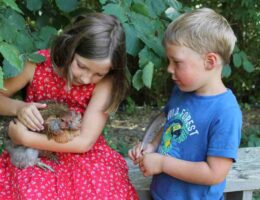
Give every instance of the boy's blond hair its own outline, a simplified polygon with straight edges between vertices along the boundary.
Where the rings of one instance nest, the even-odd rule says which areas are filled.
[[[201,8],[188,13],[183,14],[174,21],[170,23],[165,33],[164,40],[164,46],[168,43],[173,43],[179,45],[185,46],[201,54],[210,53],[217,53],[221,57],[223,61],[223,65],[229,63],[230,57],[232,53],[237,39],[232,29],[226,19],[211,9],[207,8]]]

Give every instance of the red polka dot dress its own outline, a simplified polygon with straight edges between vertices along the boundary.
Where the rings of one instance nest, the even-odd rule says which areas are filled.
[[[10,158],[7,152],[3,152],[0,158],[0,200],[134,200],[138,199],[136,192],[130,182],[128,175],[128,169],[125,161],[121,155],[109,147],[101,134],[92,149],[85,153],[57,153],[59,163],[57,164],[44,158],[40,159],[45,163],[51,166],[55,172],[45,171],[37,167],[28,167],[25,169],[19,169],[13,166],[10,162]],[[72,87],[68,92],[66,89],[66,81],[55,73],[51,65],[49,50],[41,50],[40,53],[46,57],[46,61],[36,66],[33,80],[28,87],[27,96],[26,100],[35,102],[45,100],[54,100],[68,104],[70,108],[83,113],[91,97],[92,92],[94,88],[93,84],[77,86],[72,85]]]

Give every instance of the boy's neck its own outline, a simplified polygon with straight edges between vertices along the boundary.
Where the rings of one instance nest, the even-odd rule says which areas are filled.
[[[202,87],[195,91],[196,94],[202,96],[210,96],[217,95],[223,93],[227,91],[227,89],[222,81],[223,80],[214,80],[216,81],[212,81],[208,84],[203,87]]]

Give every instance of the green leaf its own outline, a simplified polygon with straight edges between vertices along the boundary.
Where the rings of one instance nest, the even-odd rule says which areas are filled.
[[[250,73],[254,71],[254,67],[252,63],[248,60],[246,59],[247,60],[243,60],[243,67],[245,70],[246,71]]]
[[[5,21],[2,25],[1,23],[1,28],[0,35],[3,40],[7,42],[12,43],[15,41],[17,31],[14,31],[12,26],[8,23]]]
[[[15,2],[15,0],[2,0],[5,5],[8,6],[14,10],[22,14],[24,13],[20,10],[20,9]]]
[[[244,51],[240,51],[239,54],[242,59],[243,60],[247,60],[247,56],[245,52]]]
[[[23,32],[19,32],[18,31],[17,36],[15,40],[15,43],[17,47],[20,51],[21,52],[30,52],[34,51],[35,48],[34,45],[32,38],[30,38],[28,34],[26,34]]]
[[[260,139],[258,138],[257,137],[255,144],[257,145],[255,146],[260,146]]]
[[[126,37],[126,45],[127,53],[129,53],[131,55],[136,56],[140,50],[142,46],[142,45],[138,37],[136,36],[134,27],[128,24],[123,24],[125,29]]]
[[[48,26],[44,26],[46,27],[42,27],[42,28],[36,37],[39,39],[37,40],[36,41],[36,47],[39,49],[44,49],[49,47],[49,43],[52,36],[53,37],[56,33],[57,35],[57,30],[55,28]]]
[[[233,55],[233,62],[235,66],[235,67],[239,68],[241,66],[242,62],[242,57],[239,55],[241,54],[235,53]]]
[[[147,0],[146,3],[149,7],[150,15],[151,17],[155,18],[161,15],[163,11],[164,12],[166,10],[166,6],[164,1],[163,1]]]
[[[4,58],[3,64],[3,68],[4,78],[9,78],[17,76],[21,71],[21,69],[18,70],[17,68],[12,65],[5,59]]]
[[[145,4],[141,3],[134,3],[133,5],[132,3],[131,9],[135,12],[141,14],[145,16],[149,16],[149,12],[147,6]]]
[[[145,46],[139,53],[139,66],[143,66],[150,62],[151,61],[154,65],[156,67],[161,67],[162,65],[162,59],[155,54],[151,49],[147,48],[147,46]]]
[[[119,4],[114,4],[110,3],[112,4],[107,4],[107,5],[103,7],[104,13],[111,15],[113,15],[119,18],[119,19],[122,23],[127,21],[126,12]]]
[[[12,31],[19,30],[24,30],[26,26],[26,23],[24,17],[18,13],[17,13],[13,11],[9,11],[11,12],[6,12],[5,17],[6,15],[6,19],[5,23],[9,23],[7,24],[12,27]]]
[[[182,9],[182,5],[179,1],[175,0],[169,0],[168,2],[170,6],[177,10],[181,10]]]
[[[99,0],[100,4],[104,5],[105,3],[106,5],[107,0]]]
[[[25,57],[27,57],[28,61],[36,63],[40,63],[44,61],[45,61],[45,57],[37,53],[31,53],[33,54],[29,54]]]
[[[17,48],[14,46],[7,43],[2,42],[1,44],[0,42],[0,51],[3,56],[8,62],[19,70],[23,68],[23,63],[22,59],[19,59],[20,54]]]
[[[29,10],[34,11],[40,10],[42,7],[42,0],[26,0],[26,4],[27,2],[26,6]]]
[[[65,12],[69,12],[73,11],[77,8],[78,2],[78,0],[55,0],[56,4],[60,10],[64,11]]]
[[[142,77],[143,82],[146,87],[151,88],[153,76],[154,66],[155,65],[151,62],[149,62],[144,68],[143,70]]]
[[[1,89],[4,87],[3,74],[4,76],[3,72],[2,67],[0,67],[0,89]]]
[[[133,77],[132,81],[133,85],[134,88],[139,91],[144,85],[143,86],[142,75],[143,74],[142,70],[137,70]]]
[[[231,67],[229,65],[225,65],[222,70],[222,76],[225,77],[229,77],[231,74]]]
[[[169,19],[174,20],[181,14],[177,11],[179,10],[174,9],[173,7],[169,7],[169,8],[165,10],[165,14]]]
[[[165,57],[165,54],[164,49],[161,43],[162,37],[161,39],[162,35],[160,34],[158,35],[156,34],[159,29],[159,27],[163,27],[162,26],[159,22],[160,21],[151,21],[151,19],[139,14],[131,13],[131,20],[133,24],[137,35],[149,48],[153,49],[155,53],[159,55],[161,57]]]

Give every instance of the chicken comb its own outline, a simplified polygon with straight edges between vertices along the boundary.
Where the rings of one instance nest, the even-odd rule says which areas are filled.
[[[143,150],[146,146],[149,143],[153,140],[158,133],[159,130],[164,126],[166,119],[164,113],[159,113],[151,120],[146,129],[143,139],[141,143],[141,150]]]

